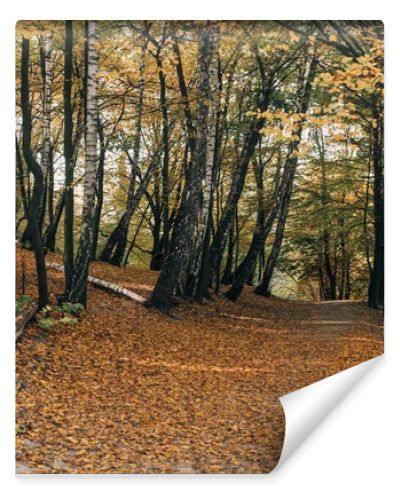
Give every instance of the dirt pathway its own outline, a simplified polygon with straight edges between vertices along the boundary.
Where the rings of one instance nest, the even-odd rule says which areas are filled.
[[[176,309],[174,318],[168,318],[133,302],[90,287],[89,310],[77,326],[57,327],[47,334],[32,324],[17,347],[17,471],[22,472],[129,473],[146,472],[269,472],[279,459],[284,433],[284,416],[277,397],[380,354],[384,348],[379,313],[367,309],[365,305],[351,302],[322,304],[294,302],[256,297],[249,288],[235,305],[219,297],[202,305],[182,304]],[[148,296],[157,276],[149,271],[120,269],[95,263],[91,273]],[[50,288],[57,294],[63,289],[62,275],[53,270],[50,274]],[[28,261],[29,282],[33,283],[33,265]]]

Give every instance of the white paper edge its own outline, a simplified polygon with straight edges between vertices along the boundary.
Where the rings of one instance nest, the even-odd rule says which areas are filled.
[[[281,456],[277,465],[274,469],[275,473],[295,452],[310,435],[348,394],[368,372],[369,372],[383,359],[382,355],[361,364],[343,371],[299,390],[289,393],[279,398],[284,410],[285,416],[285,436]]]

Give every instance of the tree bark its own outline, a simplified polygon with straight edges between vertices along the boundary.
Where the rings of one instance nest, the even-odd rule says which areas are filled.
[[[52,156],[51,129],[52,86],[53,73],[52,56],[52,35],[46,32],[41,49],[42,71],[43,103],[43,135],[42,166],[43,174],[47,181],[47,186],[48,216],[49,224],[53,223],[54,215],[53,201],[54,189],[54,174]],[[44,216],[45,208],[45,200],[42,208]]]
[[[40,309],[48,303],[49,299],[48,295],[47,274],[45,263],[45,256],[40,233],[39,222],[39,214],[44,186],[43,173],[41,168],[33,156],[31,148],[31,137],[32,133],[31,118],[31,112],[29,99],[30,87],[29,81],[30,53],[30,43],[28,39],[23,38],[22,43],[21,72],[21,97],[22,119],[22,143],[23,155],[29,170],[32,174],[34,178],[34,182],[32,195],[27,216],[30,229],[30,239],[35,255],[39,297],[38,305]]]
[[[229,231],[235,215],[236,207],[242,193],[249,163],[254,153],[254,151],[259,139],[259,133],[265,122],[265,118],[261,117],[256,117],[251,120],[248,131],[245,137],[244,143],[238,163],[233,177],[232,182],[218,228],[215,234],[210,248],[209,257],[209,268],[211,276],[210,282],[214,277],[219,283],[220,266]],[[264,86],[262,98],[259,104],[259,112],[265,112],[269,105],[272,95],[273,80],[271,75]]]
[[[63,91],[64,103],[64,152],[65,172],[64,195],[64,255],[65,277],[65,295],[69,294],[72,284],[74,260],[74,236],[73,232],[74,216],[74,198],[73,179],[74,175],[73,158],[73,144],[72,140],[73,128],[73,112],[71,98],[72,89],[73,47],[73,28],[72,21],[65,21],[65,40],[64,63],[64,87]]]
[[[376,124],[372,131],[372,139],[374,182],[374,191],[373,195],[374,205],[374,226],[375,230],[374,253],[373,266],[371,280],[369,287],[369,292],[368,303],[371,308],[382,308],[384,304],[384,193],[384,168],[383,145],[383,122],[381,114],[376,105],[374,108],[374,117]]]
[[[84,194],[82,217],[82,223],[79,242],[71,287],[68,296],[69,302],[76,303],[80,303],[86,307],[87,303],[87,280],[89,272],[89,266],[92,255],[93,247],[93,231],[95,211],[95,198],[96,182],[97,160],[97,119],[98,115],[97,100],[97,77],[99,61],[99,56],[97,44],[99,39],[98,26],[98,21],[88,21],[88,62],[87,85],[87,105],[85,171]]]
[[[140,73],[138,86],[139,92],[136,112],[137,120],[136,118],[133,151],[133,157],[128,156],[131,164],[131,171],[130,180],[127,197],[126,208],[116,227],[110,235],[100,256],[100,260],[119,266],[121,265],[126,248],[130,223],[135,209],[140,201],[140,199],[135,193],[135,186],[140,169],[139,164],[142,128],[142,113],[144,89],[145,54],[146,54],[147,40],[142,47],[140,63]],[[151,179],[147,176],[148,182]],[[144,192],[142,188],[141,196]]]
[[[283,176],[284,185],[283,186],[276,231],[272,248],[268,257],[262,280],[259,285],[255,288],[254,292],[260,295],[266,296],[270,296],[270,284],[283,241],[285,225],[289,209],[295,175],[298,163],[297,152],[300,142],[303,124],[303,117],[299,123],[297,134],[299,139],[291,142],[288,156],[286,160],[284,169],[287,173],[287,177]],[[299,91],[299,95],[297,112],[303,116],[307,111],[311,95],[312,85],[314,80],[317,67],[317,60],[314,54],[309,57],[306,57],[303,69],[303,76]]]
[[[200,132],[196,144],[195,157],[193,163],[188,165],[187,180],[183,194],[181,204],[174,225],[170,247],[157,282],[150,299],[150,305],[164,312],[169,312],[172,306],[175,293],[187,280],[187,268],[189,261],[189,255],[195,230],[197,216],[199,209],[201,185],[206,159],[206,145]],[[211,33],[209,24],[199,26],[199,66],[202,94],[206,96],[210,90],[206,88],[209,83],[208,73],[211,60]],[[207,103],[199,101],[198,120],[207,120],[208,108]]]

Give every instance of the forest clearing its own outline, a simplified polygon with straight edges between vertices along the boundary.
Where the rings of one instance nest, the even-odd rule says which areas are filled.
[[[16,28],[16,240],[17,472],[25,473],[269,472],[278,461],[285,432],[284,417],[278,397],[383,353],[384,263],[384,51],[382,22],[374,21],[65,21],[18,21]]]
[[[337,301],[324,303],[292,302],[276,298],[255,297],[247,286],[238,303],[233,304],[222,296],[204,305],[182,302],[174,311],[174,318],[154,312],[133,301],[89,286],[89,309],[76,326],[56,326],[50,333],[32,322],[17,345],[17,473],[267,473],[275,466],[279,458],[284,436],[284,414],[277,397],[383,353],[382,313],[357,302]],[[107,264],[97,263],[93,265],[93,275],[112,277],[113,281],[148,297],[157,277],[157,272],[112,267]],[[63,277],[60,272],[49,270],[49,281],[54,294],[63,290]],[[34,265],[32,253],[27,251],[26,262],[29,289],[34,287]]]

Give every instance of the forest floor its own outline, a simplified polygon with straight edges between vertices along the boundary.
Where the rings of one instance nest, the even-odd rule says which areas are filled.
[[[17,399],[16,459],[18,473],[264,473],[270,471],[279,459],[284,437],[284,414],[278,397],[381,354],[383,350],[382,314],[358,302],[311,303],[258,297],[247,287],[235,305],[220,296],[202,304],[182,303],[175,308],[170,318],[130,300],[90,286],[88,310],[76,326],[59,326],[45,332],[33,321],[16,345]],[[148,298],[158,274],[140,269],[118,268],[95,262],[91,267],[91,275],[116,283]],[[24,251],[28,293],[36,294],[33,255]],[[63,288],[63,274],[49,269],[49,283],[53,301]],[[21,252],[17,253],[17,293],[21,293]],[[48,261],[61,262],[60,256],[48,255]]]

